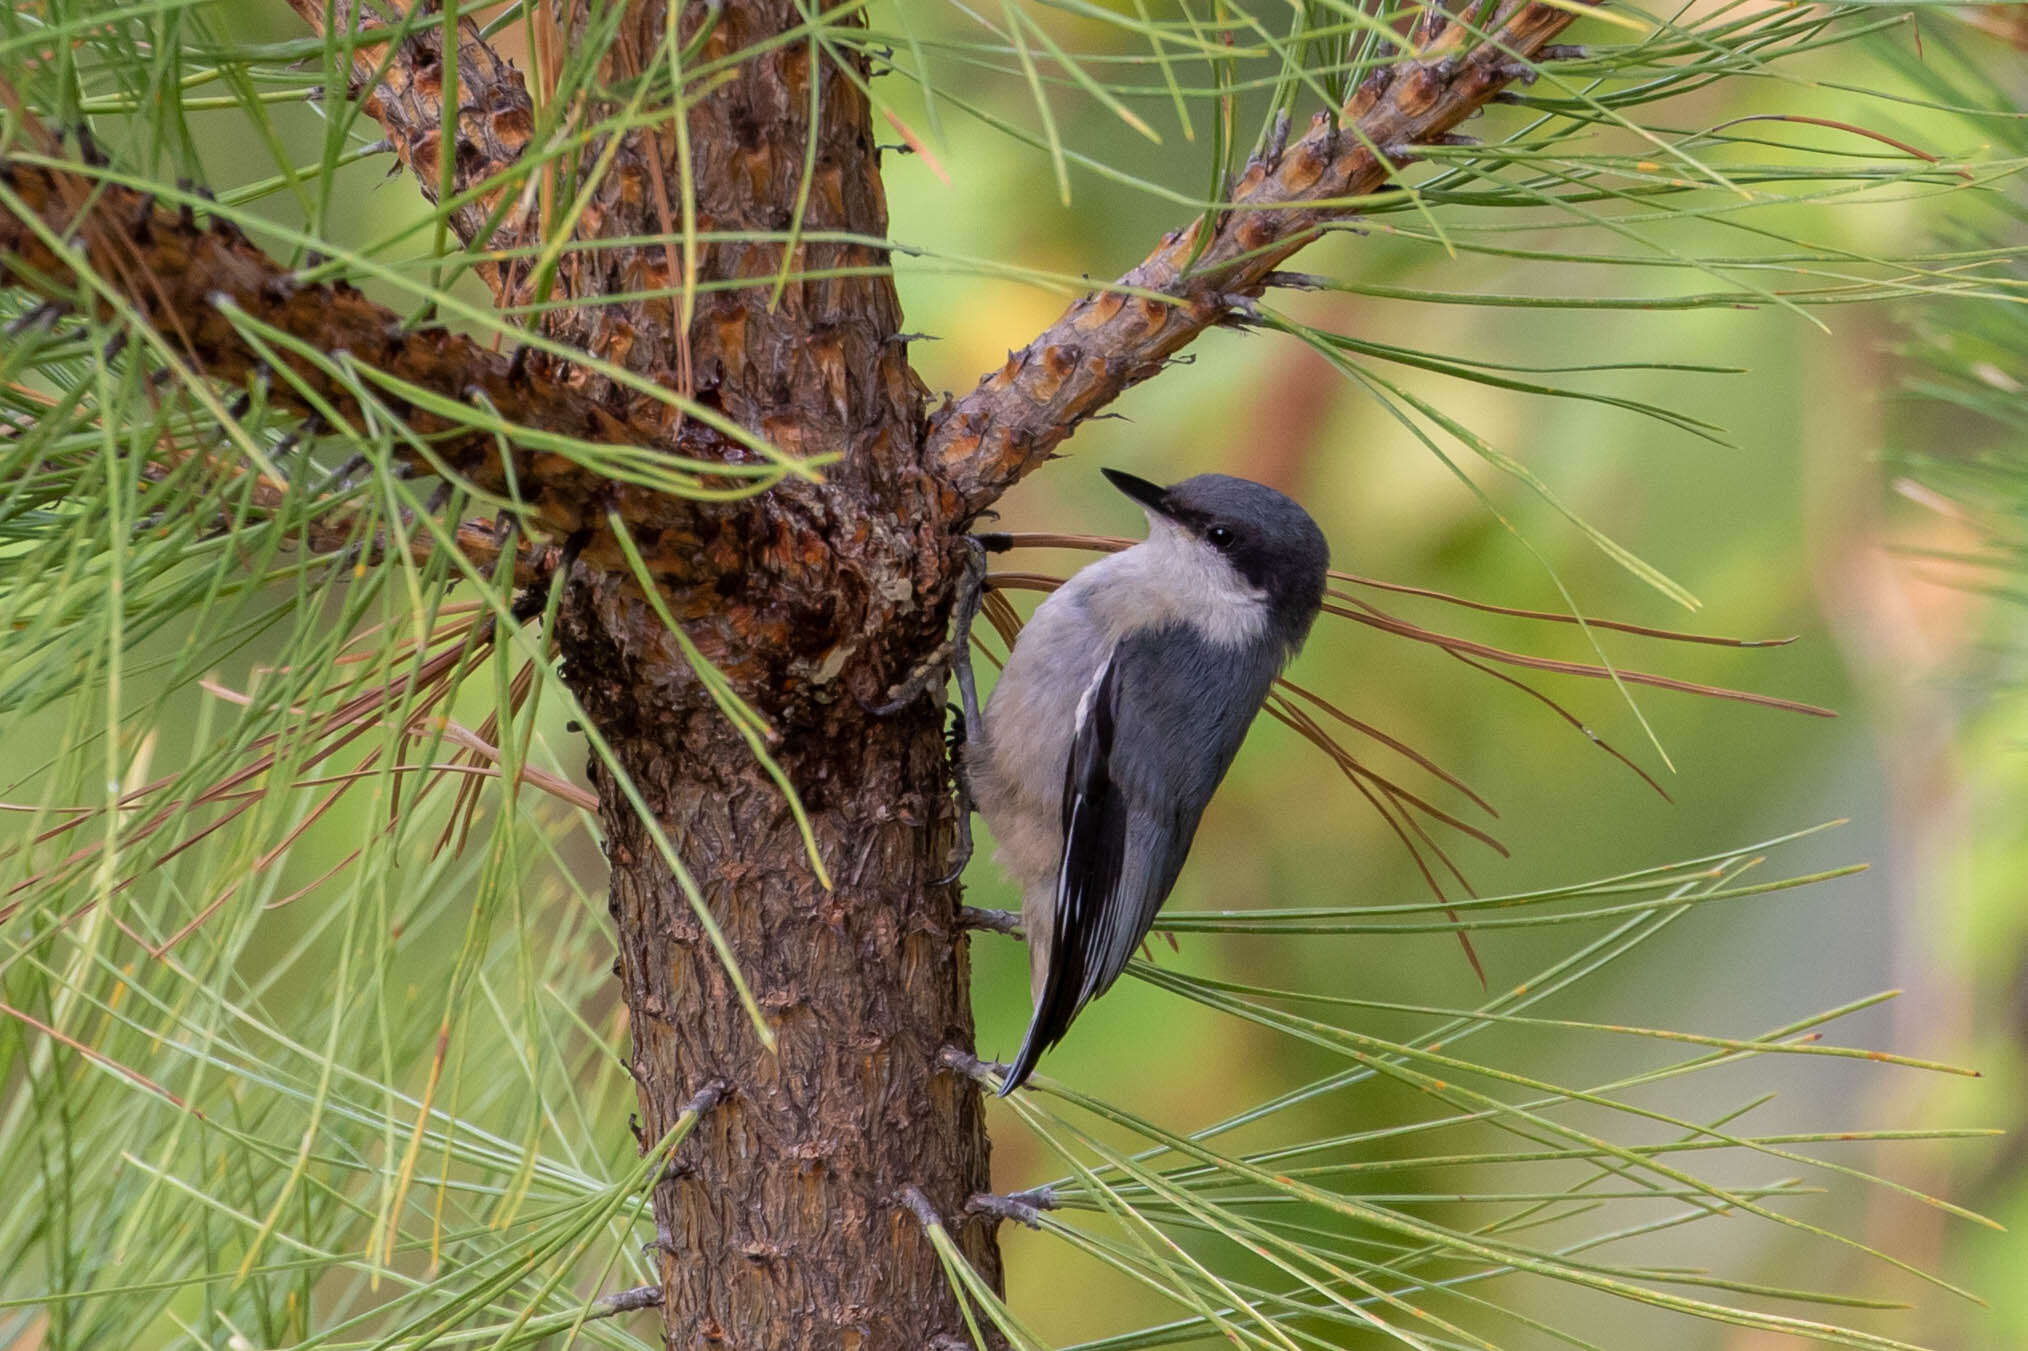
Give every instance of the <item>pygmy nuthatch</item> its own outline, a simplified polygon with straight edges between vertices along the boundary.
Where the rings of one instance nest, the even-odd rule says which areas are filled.
[[[1023,887],[1023,922],[1030,954],[1033,1019],[1000,1093],[1012,1092],[1089,1001],[1107,990],[1126,966],[1176,882],[1201,816],[1280,671],[1301,646],[1322,604],[1328,567],[1327,543],[1309,514],[1283,494],[1255,482],[1209,473],[1165,487],[1107,469],[1110,482],[1144,508],[1151,528],[1147,540],[1085,567],[1044,601],[1019,635],[967,755],[972,792],[998,843],[998,858]]]

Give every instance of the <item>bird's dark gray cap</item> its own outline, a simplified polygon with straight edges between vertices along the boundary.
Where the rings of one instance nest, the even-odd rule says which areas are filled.
[[[1232,533],[1224,552],[1248,583],[1266,592],[1279,629],[1290,642],[1300,643],[1321,605],[1329,567],[1329,545],[1309,512],[1285,494],[1258,482],[1223,474],[1200,474],[1164,488],[1119,471],[1105,470],[1106,477],[1120,490],[1151,511],[1204,538],[1217,526]]]

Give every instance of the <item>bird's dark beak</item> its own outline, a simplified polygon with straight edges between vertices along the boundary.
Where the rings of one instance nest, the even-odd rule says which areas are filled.
[[[1157,484],[1124,472],[1104,467],[1101,472],[1115,488],[1148,510],[1163,516],[1169,515],[1167,491]]]

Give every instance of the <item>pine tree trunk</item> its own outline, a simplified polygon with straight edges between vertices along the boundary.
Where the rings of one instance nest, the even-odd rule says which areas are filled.
[[[949,889],[931,889],[948,835],[939,729],[927,709],[883,723],[849,705],[789,735],[781,760],[799,787],[836,886],[826,893],[812,876],[795,823],[744,741],[709,707],[661,710],[643,719],[641,673],[621,644],[653,636],[625,605],[587,622],[582,611],[564,635],[572,681],[604,691],[595,715],[704,893],[779,1041],[765,1051],[698,922],[641,823],[610,780],[600,782],[623,984],[631,1014],[644,1135],[658,1139],[699,1092],[723,1087],[655,1193],[665,1334],[671,1348],[923,1347],[965,1330],[921,1225],[896,1199],[913,1184],[952,1222],[989,1178],[978,1087],[938,1065],[943,1047],[972,1047],[966,950]],[[959,1230],[976,1266],[997,1283],[997,1255],[988,1229]]]
[[[768,241],[706,246],[698,277],[758,279],[759,285],[701,294],[684,353],[668,300],[567,310],[554,326],[562,335],[673,385],[688,375],[697,397],[794,454],[842,454],[821,485],[794,483],[703,518],[694,537],[655,542],[689,582],[669,597],[691,637],[780,734],[774,752],[805,805],[834,887],[819,885],[784,797],[622,575],[586,576],[567,593],[558,631],[569,681],[704,894],[779,1042],[767,1051],[650,834],[609,775],[599,785],[644,1136],[658,1139],[701,1091],[718,1094],[655,1191],[664,1335],[671,1348],[919,1348],[966,1333],[946,1277],[902,1191],[917,1187],[944,1216],[983,1275],[998,1285],[998,1254],[989,1225],[962,1223],[965,1200],[989,1184],[979,1088],[941,1063],[944,1047],[972,1048],[967,946],[953,888],[926,885],[942,871],[953,828],[939,716],[929,700],[886,720],[863,710],[935,640],[948,602],[949,538],[920,468],[925,393],[907,365],[894,289],[886,277],[799,282],[794,274],[884,262],[884,252],[864,245],[800,244],[778,305],[769,303],[783,248]],[[812,79],[819,80],[817,148],[801,228],[883,237],[885,209],[865,100],[828,57],[795,40],[742,61],[737,77],[689,113],[688,134],[700,231],[788,231],[803,187]],[[594,232],[610,237],[659,234],[655,167],[672,194],[683,181],[673,134],[638,138],[598,193]],[[670,281],[665,248],[588,249],[561,280],[573,295],[636,290]],[[727,5],[699,60],[742,50],[803,21],[795,0],[738,0]],[[653,51],[666,17],[659,0],[630,11],[614,61]],[[682,14],[686,34],[705,21],[702,4]]]

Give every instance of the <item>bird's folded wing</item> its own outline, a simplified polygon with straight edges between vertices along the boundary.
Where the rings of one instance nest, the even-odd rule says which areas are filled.
[[[1200,816],[1236,753],[1276,671],[1272,656],[1214,644],[1179,624],[1136,634],[1119,644],[1081,702],[1063,789],[1063,852],[1058,878],[1049,969],[1016,1068],[1022,1075],[1041,1051],[1058,1040],[1081,1009],[1115,982],[1149,930],[1185,862]]]

